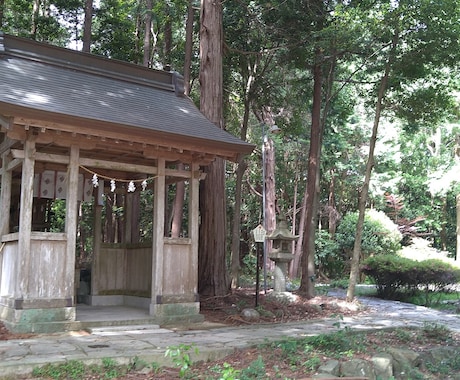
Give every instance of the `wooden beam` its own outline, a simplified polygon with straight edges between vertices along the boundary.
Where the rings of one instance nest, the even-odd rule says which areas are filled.
[[[12,128],[13,124],[13,118],[4,116],[0,114],[0,126],[8,130]]]
[[[158,171],[156,167],[144,165],[131,164],[87,158],[80,158],[79,161],[80,165],[89,168],[96,168],[121,171],[144,174],[156,175]],[[41,162],[45,162],[69,165],[69,156],[36,152],[35,157],[36,161]],[[165,174],[166,176],[182,178],[191,178],[192,175],[190,171],[173,169],[165,169]],[[24,150],[12,149],[11,154],[14,159],[24,159]]]
[[[6,132],[7,137],[13,140],[24,141],[27,139],[27,134],[25,129],[26,128],[15,125],[10,129]]]
[[[229,160],[235,161],[239,153],[229,149],[227,144],[212,140],[192,139],[186,136],[172,136],[167,133],[143,128],[132,128],[131,135],[125,131],[129,126],[121,125],[113,125],[99,126],[95,129],[93,125],[71,125],[63,123],[49,122],[37,119],[19,117],[15,117],[14,123],[27,126],[32,126],[76,134],[77,129],[79,134],[86,138],[88,135],[103,139],[117,140],[120,142],[145,144],[147,141],[149,146],[159,145],[159,147],[175,149],[179,152],[180,150],[213,155]]]
[[[2,154],[10,149],[17,141],[11,139],[7,136],[6,136],[4,141],[0,144],[0,154]]]
[[[36,161],[49,162],[53,163],[60,164],[68,165],[70,161],[70,157],[68,156],[60,155],[35,152],[35,157]],[[24,159],[24,155],[25,155],[23,150],[16,149],[12,149],[11,152],[13,158],[18,159]]]
[[[6,170],[10,172],[16,168],[17,167],[23,164],[23,159],[12,159],[14,160],[10,160],[10,161],[6,167]]]

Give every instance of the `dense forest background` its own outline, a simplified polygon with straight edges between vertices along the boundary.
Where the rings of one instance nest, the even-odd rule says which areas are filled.
[[[219,206],[224,217],[223,259],[229,274],[214,293],[223,293],[232,284],[237,287],[242,268],[248,271],[255,266],[255,248],[249,233],[260,223],[270,232],[275,227],[276,215],[285,217],[299,239],[292,249],[294,257],[290,270],[291,278],[302,278],[300,290],[308,296],[314,293],[311,279],[318,276],[325,278],[348,276],[356,282],[356,269],[369,236],[363,235],[366,210],[371,208],[385,213],[395,224],[404,237],[402,244],[410,244],[410,237],[418,235],[430,241],[432,246],[455,257],[458,243],[457,207],[460,202],[459,46],[460,28],[460,3],[456,0],[346,0],[342,1],[322,0],[225,1],[153,0],[0,0],[0,31],[162,70],[175,70],[184,75],[187,93],[200,109],[204,107],[200,73],[200,42],[207,31],[205,11],[218,4],[216,16],[222,28],[217,53],[222,61],[222,128],[257,146],[252,155],[234,163],[224,164],[226,201]],[[90,256],[91,245],[81,243],[80,255]],[[91,222],[82,218],[80,234],[85,237],[85,225]],[[272,125],[278,126],[282,133],[269,134]],[[114,208],[111,217],[123,214]],[[265,187],[266,202],[261,202]]]

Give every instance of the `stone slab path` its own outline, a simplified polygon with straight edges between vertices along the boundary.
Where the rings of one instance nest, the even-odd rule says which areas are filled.
[[[212,360],[219,359],[231,353],[236,349],[243,348],[287,337],[302,337],[337,331],[345,327],[357,330],[379,329],[401,327],[423,327],[425,323],[442,325],[460,334],[460,316],[400,302],[388,301],[365,297],[359,297],[359,302],[367,307],[367,313],[358,317],[332,318],[289,323],[226,327],[203,324],[197,325],[196,329],[184,331],[177,329],[167,329],[152,325],[124,326],[95,328],[90,331],[71,332],[47,335],[40,335],[27,339],[0,341],[0,379],[4,377],[31,373],[34,367],[50,363],[58,363],[70,360],[78,360],[88,364],[100,364],[103,358],[111,358],[121,364],[128,363],[137,357],[148,363],[170,364],[169,359],[165,357],[165,351],[169,346],[192,345],[198,348],[198,354],[193,357],[198,360]]]

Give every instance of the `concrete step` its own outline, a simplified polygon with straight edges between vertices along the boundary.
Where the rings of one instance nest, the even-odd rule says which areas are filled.
[[[155,324],[142,324],[138,325],[125,325],[111,326],[95,327],[91,327],[84,329],[93,335],[106,335],[129,334],[135,335],[146,334],[171,333],[170,330],[160,328],[160,326]]]
[[[99,328],[109,328],[115,330],[122,330],[128,328],[132,330],[136,330],[141,327],[145,328],[147,325],[151,329],[156,329],[160,328],[156,320],[152,318],[147,318],[143,319],[130,319],[110,320],[102,321],[104,320],[88,321],[79,321],[81,328],[88,331]]]

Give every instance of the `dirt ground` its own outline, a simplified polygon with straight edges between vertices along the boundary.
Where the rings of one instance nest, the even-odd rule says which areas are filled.
[[[261,294],[259,298],[258,307],[255,307],[255,296],[253,291],[245,289],[241,289],[223,297],[200,298],[201,312],[205,317],[205,321],[221,323],[228,325],[241,325],[259,323],[265,323],[284,322],[322,318],[341,313],[342,316],[366,312],[359,309],[357,304],[347,304],[343,300],[331,297],[323,296],[319,296],[310,300],[302,299],[300,296],[295,303],[287,303],[270,300]],[[14,334],[8,331],[0,321],[0,340],[21,339],[30,337],[33,334]],[[245,308],[256,308],[260,313],[260,320],[251,322],[243,319],[240,315],[241,310]]]
[[[257,309],[262,317],[256,322],[247,321],[240,316],[242,308],[255,308],[255,297],[253,292],[246,290],[241,290],[224,297],[201,298],[201,312],[205,317],[206,321],[215,322],[231,325],[244,325],[258,323],[286,322],[331,317],[358,315],[364,315],[368,312],[357,303],[348,304],[342,299],[325,296],[318,296],[309,300],[300,298],[294,303],[279,302],[267,299],[263,294],[259,297],[259,305]],[[268,379],[307,379],[315,370],[307,371],[304,364],[293,365],[292,360],[281,359],[284,351],[272,347],[268,349],[252,348],[237,351],[223,360],[209,363],[197,363],[193,364],[186,378],[193,379],[235,379],[239,377],[221,376],[226,365],[236,369],[248,368],[259,360],[259,364],[263,361],[265,377],[249,377],[255,379],[259,378]],[[420,339],[415,336],[409,338],[407,334],[417,334],[409,331],[406,335],[388,332],[376,332],[367,334],[363,343],[367,346],[364,353],[356,353],[352,356],[367,359],[383,345],[409,348],[416,351],[421,351],[444,345],[437,337]],[[132,370],[124,375],[120,375],[117,379],[140,379],[170,380],[184,378],[180,376],[178,368],[161,368],[154,371],[143,369]],[[26,338],[31,334],[11,334],[0,323],[0,339]],[[99,379],[108,378],[100,374],[88,374],[84,379]],[[452,344],[460,350],[460,336],[454,334]],[[329,358],[319,353],[318,357],[323,363]],[[449,377],[426,377],[426,379],[446,379]],[[343,360],[350,360],[348,356]]]

